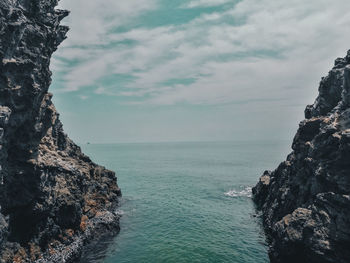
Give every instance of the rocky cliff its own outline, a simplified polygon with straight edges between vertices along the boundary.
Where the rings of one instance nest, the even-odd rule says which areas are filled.
[[[346,57],[336,59],[335,64],[328,76],[322,79],[319,88],[319,95],[314,104],[306,107],[305,118],[300,124],[292,146],[293,152],[289,154],[286,161],[280,164],[274,172],[266,171],[253,191],[253,196],[258,208],[262,211],[263,224],[270,247],[269,254],[272,262],[343,263],[350,263],[350,103],[350,50]]]
[[[58,0],[0,0],[0,204],[1,208],[0,219],[0,262],[71,262],[79,257],[83,245],[92,236],[97,236],[107,229],[112,233],[119,230],[119,217],[114,213],[120,193],[114,172],[95,164],[64,134],[59,116],[51,100],[52,95],[48,91],[51,81],[51,73],[49,69],[51,55],[65,38],[68,28],[60,25],[60,21],[68,15],[67,11],[54,9]]]

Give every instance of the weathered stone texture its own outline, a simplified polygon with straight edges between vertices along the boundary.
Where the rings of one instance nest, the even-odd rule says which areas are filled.
[[[270,253],[271,262],[287,263],[292,262],[323,263],[345,263],[350,262],[350,107],[350,50],[346,57],[337,59],[333,68],[326,77],[322,79],[319,89],[319,95],[314,104],[306,107],[305,114],[306,119],[301,122],[292,146],[293,151],[279,167],[274,172],[266,172],[253,191],[253,196],[258,208],[263,212],[262,217],[265,230],[270,246]]]
[[[84,242],[98,231],[105,229],[116,232],[119,228],[118,222],[119,218],[114,212],[120,193],[114,172],[108,170],[93,163],[65,134],[57,112],[51,100],[52,95],[48,91],[51,81],[51,73],[49,69],[51,55],[65,38],[68,28],[60,25],[60,21],[68,15],[67,11],[55,9],[58,0],[0,0],[0,204],[1,208],[0,219],[0,262],[33,262],[40,259],[44,262],[67,262],[78,257]]]

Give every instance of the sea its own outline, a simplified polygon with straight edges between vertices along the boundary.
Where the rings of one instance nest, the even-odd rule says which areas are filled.
[[[120,206],[117,211],[121,216],[120,232],[115,238],[103,240],[89,248],[88,252],[83,254],[82,263],[155,263],[159,262],[174,263],[210,263],[230,262],[237,263],[264,263],[269,262],[264,234],[261,227],[259,216],[254,207],[251,190],[265,170],[275,169],[290,151],[290,141],[244,141],[242,142],[188,142],[152,143],[94,144],[82,144],[82,150],[96,162],[116,172],[123,196],[120,200]]]

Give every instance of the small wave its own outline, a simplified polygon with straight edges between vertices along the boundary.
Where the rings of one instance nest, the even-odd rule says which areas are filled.
[[[244,189],[240,190],[231,190],[225,193],[226,196],[233,197],[246,197],[251,198],[252,196],[252,188],[250,187],[245,187]]]
[[[125,214],[125,212],[123,210],[119,209],[118,208],[115,212],[116,215],[120,215],[120,216]]]

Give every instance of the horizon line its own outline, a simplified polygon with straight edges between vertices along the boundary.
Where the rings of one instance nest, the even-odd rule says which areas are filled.
[[[191,140],[184,140],[164,141],[133,141],[113,142],[93,142],[89,141],[85,142],[77,142],[78,145],[98,145],[117,144],[152,144],[173,143],[223,143],[227,142],[228,143],[247,142],[251,141],[252,142],[260,142],[267,141],[265,142],[280,141],[291,141],[291,139],[283,138],[285,139],[252,139],[232,140],[197,140],[199,141]]]

